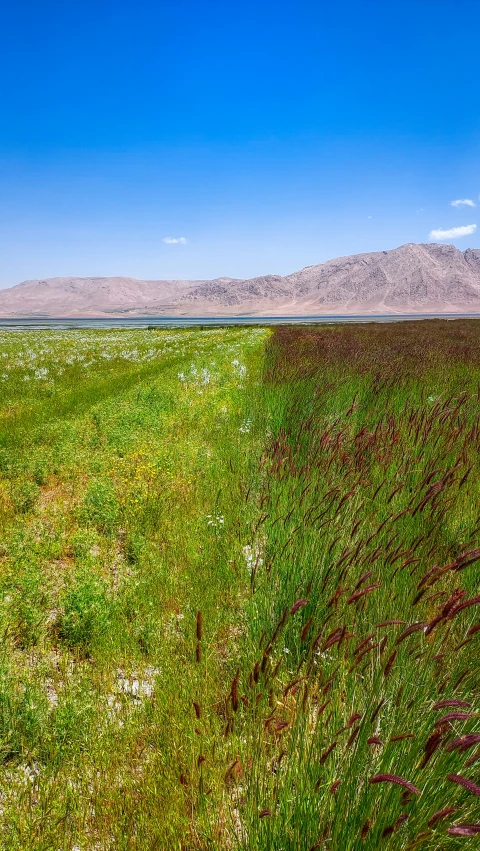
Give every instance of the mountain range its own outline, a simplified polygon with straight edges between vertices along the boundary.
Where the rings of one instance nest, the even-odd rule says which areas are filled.
[[[313,316],[335,314],[480,313],[480,249],[468,249],[463,252],[451,245],[435,244],[407,244],[392,250],[352,255],[309,266],[286,276],[272,274],[248,279],[219,278],[212,280],[139,280],[127,277],[63,277],[29,280],[0,292],[0,318],[64,317],[75,318],[86,317],[183,316]]]

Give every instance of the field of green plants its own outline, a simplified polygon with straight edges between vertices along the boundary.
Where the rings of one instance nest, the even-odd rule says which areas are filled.
[[[10,851],[337,851],[480,848],[480,325],[474,319],[340,326],[171,330],[0,332],[0,848]]]

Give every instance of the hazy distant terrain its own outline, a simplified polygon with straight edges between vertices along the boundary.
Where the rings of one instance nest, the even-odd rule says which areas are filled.
[[[64,277],[30,280],[0,292],[0,317],[93,317],[138,316],[285,315],[422,313],[480,312],[480,249],[467,249],[464,253],[451,245],[431,244],[407,244],[393,250],[347,256],[304,268],[287,276],[267,275],[246,280],[227,278],[211,280],[141,280],[125,277]]]

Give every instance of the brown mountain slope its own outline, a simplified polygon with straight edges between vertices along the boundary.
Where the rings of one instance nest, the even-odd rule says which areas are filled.
[[[342,257],[314,266],[310,266],[286,276],[268,275],[247,280],[221,278],[210,281],[150,281],[119,277],[87,278],[66,277],[27,281],[0,292],[0,317],[50,317],[135,316],[288,315],[421,313],[436,312],[480,312],[480,249],[469,249],[463,252],[450,245],[428,244],[408,244],[393,250]]]

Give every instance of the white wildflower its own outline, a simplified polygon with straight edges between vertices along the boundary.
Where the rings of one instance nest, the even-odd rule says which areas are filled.
[[[248,572],[251,575],[254,568],[263,565],[263,558],[261,558],[261,550],[258,544],[255,544],[252,548],[252,546],[248,544],[243,547],[243,552]]]
[[[223,515],[219,514],[214,515],[207,515],[207,525],[211,526],[216,532],[223,527],[225,521]]]

